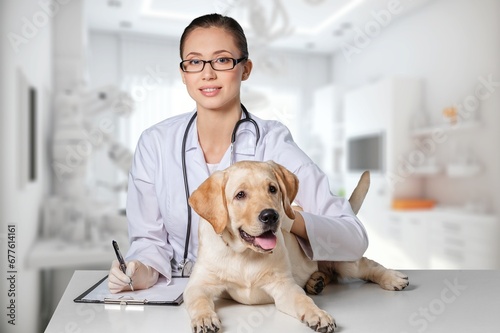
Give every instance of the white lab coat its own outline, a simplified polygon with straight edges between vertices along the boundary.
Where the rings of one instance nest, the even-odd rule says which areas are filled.
[[[154,268],[169,279],[172,271],[183,258],[187,224],[187,209],[181,159],[182,141],[187,124],[193,113],[188,113],[167,119],[151,127],[143,132],[138,143],[129,177],[127,204],[126,208],[129,227],[130,248],[127,254],[127,260],[136,259]],[[291,171],[299,178],[300,186],[295,202],[304,209],[303,215],[310,243],[301,242],[302,247],[308,256],[315,260],[335,260],[342,261],[359,259],[368,247],[368,241],[364,227],[354,214],[347,200],[331,194],[327,177],[295,143],[288,129],[280,122],[260,119],[252,115],[260,130],[260,140],[255,147],[256,131],[250,122],[243,122],[238,130],[234,147],[234,161],[251,160],[263,161],[272,160],[284,166]],[[190,127],[186,145],[186,164],[190,194],[210,175],[198,140],[196,121]],[[195,260],[197,255],[199,217],[193,210],[191,234],[189,245],[189,260]],[[230,165],[230,149],[227,150],[218,167],[220,171]]]

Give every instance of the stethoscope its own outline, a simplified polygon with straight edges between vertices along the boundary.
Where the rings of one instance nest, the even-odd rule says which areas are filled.
[[[185,130],[182,143],[182,167],[185,190],[187,209],[188,216],[187,219],[187,228],[183,260],[178,264],[177,268],[181,273],[182,278],[190,275],[194,265],[192,261],[188,259],[189,244],[191,229],[192,213],[192,209],[189,204],[188,200],[190,195],[187,173],[185,155],[187,137],[188,137],[189,130],[197,116],[197,112],[196,111],[189,121]],[[236,134],[240,125],[245,122],[249,122],[254,125],[256,133],[256,139],[255,144],[256,148],[260,137],[260,131],[257,123],[251,118],[249,113],[242,103],[241,108],[245,115],[245,118],[239,120],[234,126],[231,137],[230,152],[230,164],[234,164],[233,155],[233,147],[236,140]]]

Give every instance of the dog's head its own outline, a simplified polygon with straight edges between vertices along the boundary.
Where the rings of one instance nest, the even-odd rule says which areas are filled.
[[[236,242],[258,252],[270,252],[275,248],[277,240],[275,234],[279,230],[283,213],[293,220],[295,216],[291,204],[297,193],[298,187],[298,180],[295,175],[282,166],[273,162],[258,162],[244,161],[236,163],[225,170],[214,173],[194,191],[189,199],[190,205],[199,215],[210,223],[217,234],[226,233],[232,243]]]

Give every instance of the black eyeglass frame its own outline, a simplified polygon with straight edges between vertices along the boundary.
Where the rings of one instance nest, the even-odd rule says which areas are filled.
[[[201,70],[197,71],[186,71],[183,66],[183,63],[191,61],[193,59],[184,60],[180,62],[180,67],[183,72],[190,73],[198,73],[203,71],[205,67],[206,64],[209,63],[213,70],[218,71],[226,71],[234,69],[236,65],[248,59],[247,57],[244,57],[237,59],[229,57],[221,57],[210,60],[207,60],[195,59],[203,63]],[[215,61],[219,59],[225,59],[232,60],[233,64],[234,65],[230,68],[226,69],[215,69],[213,65],[214,60]]]

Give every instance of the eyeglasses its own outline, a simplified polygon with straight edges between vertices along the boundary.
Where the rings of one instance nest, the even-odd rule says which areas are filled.
[[[213,70],[220,71],[225,71],[233,69],[237,64],[247,59],[245,56],[239,59],[230,58],[226,57],[222,57],[210,60],[192,59],[188,60],[184,60],[180,63],[180,67],[184,73],[185,72],[194,73],[203,71],[206,63],[210,63]]]

